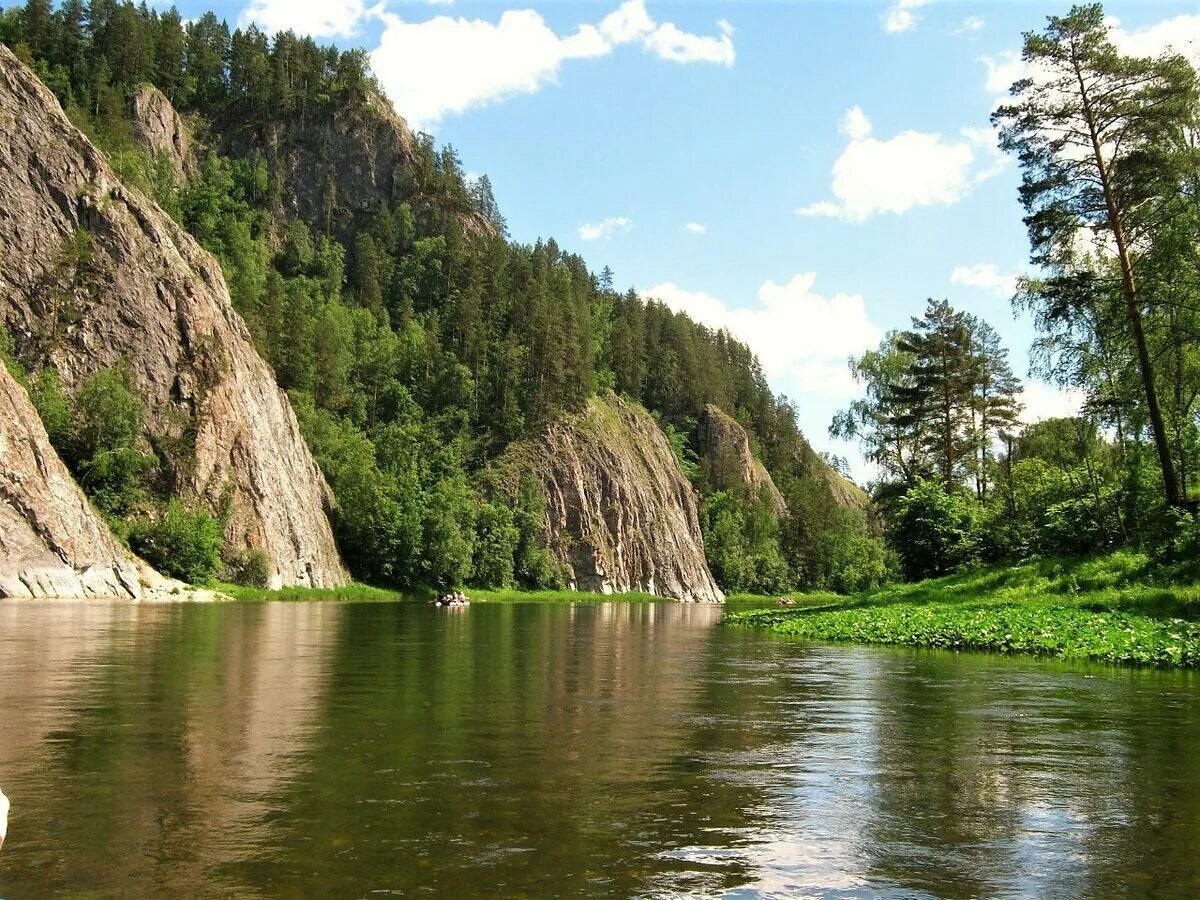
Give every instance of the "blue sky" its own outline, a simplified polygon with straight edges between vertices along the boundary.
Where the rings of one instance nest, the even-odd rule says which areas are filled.
[[[834,444],[825,433],[832,414],[856,395],[844,362],[920,312],[927,297],[941,297],[992,322],[1009,345],[1017,371],[1024,375],[1033,328],[1013,313],[1007,297],[1011,279],[1028,257],[1013,164],[997,152],[987,121],[1001,88],[1020,73],[1013,59],[1023,30],[1040,28],[1047,14],[1065,12],[1070,3],[978,3],[924,0],[877,2],[522,2],[455,2],[254,0],[215,7],[233,23],[253,18],[269,28],[287,27],[374,51],[374,66],[402,115],[457,148],[468,172],[488,174],[515,240],[552,236],[598,269],[611,265],[618,285],[654,294],[714,325],[728,325],[760,353],[774,387],[794,400],[802,428],[816,447],[850,455],[860,476],[867,474],[851,448]],[[1128,49],[1146,52],[1170,43],[1200,59],[1200,10],[1195,2],[1115,2],[1105,5]],[[1031,417],[1068,410],[1073,398],[1033,385],[1027,400]],[[189,2],[179,5],[186,16],[208,7]]]

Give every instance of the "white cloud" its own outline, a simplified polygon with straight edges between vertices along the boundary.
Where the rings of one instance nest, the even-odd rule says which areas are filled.
[[[988,263],[969,266],[957,266],[951,274],[951,283],[958,286],[972,287],[992,291],[1003,297],[1011,297],[1015,292],[1018,273],[1001,273],[995,264]]]
[[[1124,54],[1135,56],[1156,56],[1168,51],[1182,54],[1196,66],[1200,66],[1200,15],[1185,14],[1130,32],[1122,27],[1118,19],[1110,17],[1107,21],[1112,28],[1112,40]]]
[[[610,238],[615,232],[629,232],[633,226],[632,221],[626,217],[608,217],[597,223],[581,225],[578,230],[579,237],[583,240],[588,241]]]
[[[496,22],[443,15],[421,22],[409,22],[376,6],[374,13],[386,24],[378,47],[371,55],[372,68],[400,113],[418,128],[431,127],[443,117],[522,93],[531,93],[554,81],[567,60],[604,57],[620,45],[635,44],[662,59],[681,63],[704,62],[732,66],[735,59],[731,25],[723,20],[717,22],[718,36],[692,35],[669,22],[657,23],[646,10],[644,0],[627,0],[596,24],[584,24],[568,35],[558,35],[534,9],[506,10]],[[287,0],[254,0],[258,3],[284,4]]]
[[[253,0],[239,16],[239,22],[244,25],[255,23],[268,33],[290,30],[317,38],[348,37],[354,35],[367,16],[381,11],[382,5],[369,10],[361,0],[327,0],[321,3],[301,2],[294,0]]]
[[[1021,419],[1026,425],[1052,418],[1077,416],[1082,409],[1086,398],[1085,392],[1077,388],[1060,388],[1038,381],[1026,382],[1019,398],[1024,408]]]
[[[911,30],[918,24],[919,18],[915,11],[927,4],[930,0],[895,0],[891,7],[887,9],[883,15],[883,23],[885,31],[892,33],[898,33]]]
[[[733,27],[725,20],[719,20],[720,37],[701,36],[682,31],[672,23],[662,24],[643,39],[643,45],[663,59],[682,63],[693,62],[706,62],[719,64],[728,67],[734,64],[735,52],[732,40]]]
[[[951,33],[956,34],[976,34],[981,31],[986,25],[986,21],[982,18],[978,16],[969,16]]]
[[[688,222],[683,226],[683,230],[695,234],[705,234],[707,230],[706,226],[703,224],[695,222]]]
[[[795,398],[806,393],[845,399],[859,393],[846,364],[846,359],[878,344],[882,331],[868,319],[862,296],[839,293],[827,298],[814,292],[815,273],[798,274],[782,285],[768,279],[759,287],[757,306],[738,309],[707,293],[689,291],[669,281],[640,292],[645,296],[655,298],[713,328],[725,328],[748,345],[758,356],[769,379]]]
[[[841,133],[848,137],[853,141],[866,139],[872,131],[872,125],[862,109],[856,105],[845,113],[840,127]]]
[[[860,222],[880,213],[903,213],[915,207],[951,204],[964,198],[976,184],[997,174],[1006,163],[990,130],[978,128],[964,129],[960,140],[950,140],[938,134],[906,131],[888,140],[872,138],[872,124],[857,105],[846,112],[840,130],[851,140],[833,166],[832,191],[837,201],[819,201],[796,209],[798,215],[834,217]]]
[[[1185,14],[1132,31],[1126,31],[1117,18],[1109,17],[1106,21],[1110,28],[1110,37],[1117,48],[1123,53],[1134,56],[1153,57],[1168,52],[1176,52],[1185,56],[1195,66],[1200,68],[1200,15]],[[1017,51],[1011,50],[979,58],[986,68],[985,89],[996,98],[1008,97],[1010,85],[1024,77],[1038,77],[1023,60]]]

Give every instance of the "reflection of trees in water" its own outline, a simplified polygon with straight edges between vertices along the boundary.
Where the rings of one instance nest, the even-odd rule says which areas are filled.
[[[914,653],[875,685],[874,708],[878,723],[873,782],[875,799],[863,839],[872,876],[940,896],[1048,895],[1079,896],[1141,893],[1132,876],[1135,856],[1160,873],[1175,872],[1195,884],[1196,866],[1190,843],[1162,844],[1149,840],[1133,820],[1139,808],[1177,808],[1178,801],[1154,784],[1174,768],[1167,755],[1152,749],[1164,741],[1196,744],[1197,726],[1172,714],[1162,730],[1154,725],[1153,705],[1177,703],[1177,676],[1138,672],[1133,678],[1159,679],[1155,687],[1140,692],[1125,674],[1098,669],[1094,676],[1048,664],[976,656]],[[1195,806],[1190,804],[1190,836],[1197,835]],[[1146,753],[1160,757],[1147,765]]]
[[[288,755],[302,749],[325,687],[323,645],[330,641],[341,607],[303,604],[244,607],[200,607],[80,603],[82,620],[60,623],[42,607],[23,610],[4,635],[31,650],[49,639],[71,647],[68,658],[16,683],[0,670],[0,685],[19,684],[23,697],[5,698],[5,704],[53,717],[55,725],[41,734],[24,730],[20,782],[29,787],[29,802],[17,812],[23,836],[6,847],[6,886],[19,887],[21,877],[42,891],[55,884],[137,894],[187,894],[203,883],[208,896],[223,888],[213,869],[218,863],[254,851],[275,788],[291,777],[294,764]],[[15,733],[6,727],[0,745],[9,760]],[[8,868],[19,857],[21,871]]]
[[[746,801],[733,786],[703,777],[704,760],[690,747],[707,703],[708,642],[719,610],[671,604],[584,604],[568,607],[476,604],[466,616],[430,615],[424,608],[350,607],[337,658],[338,691],[318,743],[317,768],[334,776],[296,795],[290,827],[270,853],[282,860],[295,857],[298,837],[306,833],[317,852],[308,870],[355,893],[375,888],[491,893],[536,892],[550,882],[558,893],[629,895],[645,889],[648,875],[663,868],[660,850],[701,839],[725,807],[739,812]],[[296,889],[302,881],[283,861],[271,876]],[[696,758],[696,771],[683,776],[688,756]],[[356,860],[349,872],[340,851]]]
[[[14,897],[87,886],[118,894],[294,895],[359,895],[375,888],[466,894],[645,895],[737,889],[802,893],[817,888],[895,887],[903,894],[1196,895],[1200,865],[1190,851],[1200,827],[1200,713],[1193,679],[1172,674],[1084,671],[1028,661],[794,644],[752,632],[711,627],[719,609],[663,604],[548,606],[477,604],[461,616],[420,606],[302,604],[216,607],[0,604],[0,777],[18,805],[0,873]]]

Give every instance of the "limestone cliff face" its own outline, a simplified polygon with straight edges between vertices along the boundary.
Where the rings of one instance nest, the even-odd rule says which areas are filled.
[[[177,180],[181,180],[195,171],[195,162],[192,152],[191,138],[184,122],[169,100],[158,88],[147,84],[139,88],[132,101],[132,124],[135,140],[152,153],[164,155],[170,162]]]
[[[0,597],[72,597],[139,598],[142,588],[137,566],[92,509],[51,445],[44,428],[25,391],[0,362]]]
[[[785,501],[766,468],[753,455],[747,432],[739,423],[713,404],[707,404],[697,425],[697,446],[715,488],[719,490],[735,489],[756,498],[766,489],[777,516],[782,518],[788,512]]]
[[[252,344],[247,328],[232,308],[218,263],[148,199],[117,181],[102,154],[68,121],[52,95],[5,47],[0,46],[0,312],[23,357],[54,364],[68,392],[97,370],[126,365],[148,407],[146,437],[165,460],[177,491],[228,513],[226,539],[233,548],[263,548],[274,562],[274,584],[332,586],[346,582],[327,516],[332,496],[301,438],[294,412]]]
[[[546,528],[548,546],[569,573],[574,589],[597,592],[641,591],[685,601],[720,602],[725,598],[710,572],[704,553],[694,489],[684,476],[665,436],[647,412],[614,396],[592,399],[586,409],[551,426],[540,439],[514,449],[514,456],[539,476],[547,499]]]

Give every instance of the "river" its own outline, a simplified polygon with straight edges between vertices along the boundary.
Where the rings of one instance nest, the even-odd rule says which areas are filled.
[[[440,610],[417,603],[298,603],[166,605],[1,601],[0,606],[0,785],[13,801],[9,838],[0,852],[0,896],[13,900],[73,892],[90,897],[633,896],[1198,896],[1200,887],[1200,680],[1188,673],[1123,670],[979,655],[804,644],[719,624],[720,608],[671,604],[476,604],[465,610]]]

